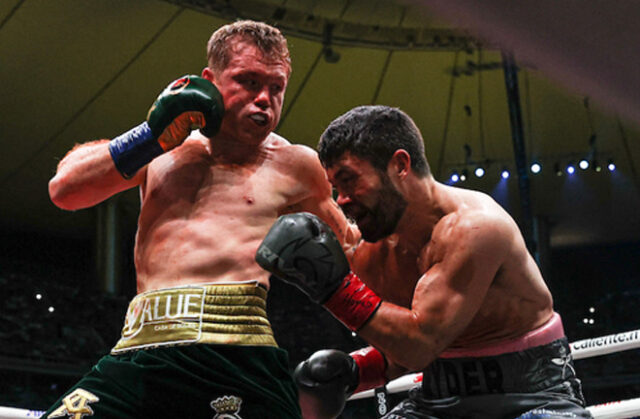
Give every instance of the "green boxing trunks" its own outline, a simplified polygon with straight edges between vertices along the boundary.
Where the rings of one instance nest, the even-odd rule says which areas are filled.
[[[252,418],[301,418],[296,388],[289,371],[287,353],[276,345],[266,314],[266,290],[253,282],[230,285],[211,285],[180,287],[139,294],[130,303],[121,338],[110,354],[105,356],[41,418],[209,418],[221,419]]]

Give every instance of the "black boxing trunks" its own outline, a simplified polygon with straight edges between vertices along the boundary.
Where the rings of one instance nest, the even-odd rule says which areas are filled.
[[[121,337],[109,355],[105,356],[41,418],[214,418],[218,419],[261,418],[301,418],[296,388],[289,371],[288,357],[285,351],[277,347],[266,313],[266,290],[255,282],[236,284],[212,284],[165,289],[139,294],[130,303]]]
[[[485,418],[489,419],[508,418],[528,419],[539,418],[592,418],[590,412],[586,410],[580,381],[576,376],[568,342],[564,334],[560,317],[556,314],[548,323],[518,339],[487,347],[446,351],[423,371],[422,386],[411,389],[407,398],[386,415],[385,419],[414,418]]]

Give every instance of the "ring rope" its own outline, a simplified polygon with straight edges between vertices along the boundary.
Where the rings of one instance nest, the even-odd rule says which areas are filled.
[[[620,419],[636,417],[640,412],[640,398],[618,401],[614,401],[587,407],[587,408],[596,419]]]
[[[583,359],[623,351],[640,348],[640,329],[631,331],[576,341],[570,344],[571,352],[574,359]],[[596,419],[619,419],[628,418],[640,415],[640,398],[626,400],[614,401],[586,407]],[[397,393],[406,391],[422,381],[422,373],[416,373],[403,376],[389,382],[386,387],[389,393]],[[18,419],[39,418],[45,411],[20,409],[0,406],[0,419]],[[350,396],[349,400],[355,400],[373,397],[375,390],[367,390]]]
[[[0,419],[19,419],[40,418],[46,411],[30,410],[7,407],[0,407]]]
[[[640,398],[626,400],[609,402],[587,407],[587,408],[596,419],[618,419],[635,417],[640,411]],[[0,407],[0,419],[21,419],[40,418],[46,411],[29,410],[5,407]]]
[[[574,359],[581,359],[586,358],[634,349],[640,347],[640,329],[631,331],[594,338],[577,341],[570,344],[572,355]]]

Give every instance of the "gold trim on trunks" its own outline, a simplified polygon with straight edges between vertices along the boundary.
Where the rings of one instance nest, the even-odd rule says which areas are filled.
[[[277,346],[266,313],[266,290],[254,281],[249,283],[227,284],[208,284],[171,288],[141,293],[130,302],[120,340],[112,350],[111,354],[118,354],[126,351],[164,346],[171,346],[197,343],[262,346]]]

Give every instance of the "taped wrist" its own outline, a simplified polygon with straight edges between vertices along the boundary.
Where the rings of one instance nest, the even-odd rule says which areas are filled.
[[[387,362],[383,354],[372,346],[369,346],[349,354],[354,359],[358,369],[359,380],[358,385],[355,389],[354,393],[380,387],[386,384],[386,379],[385,375],[387,367]]]
[[[333,295],[324,303],[324,307],[328,309],[333,315],[352,331],[356,331],[362,327],[372,315],[376,312],[382,301],[379,297],[360,280],[354,273],[350,272],[343,280],[341,284]]]
[[[129,179],[134,176],[137,171],[156,157],[163,153],[164,151],[153,134],[147,122],[146,121],[141,124],[113,139],[109,144],[109,150],[112,158],[117,169],[125,179]]]

